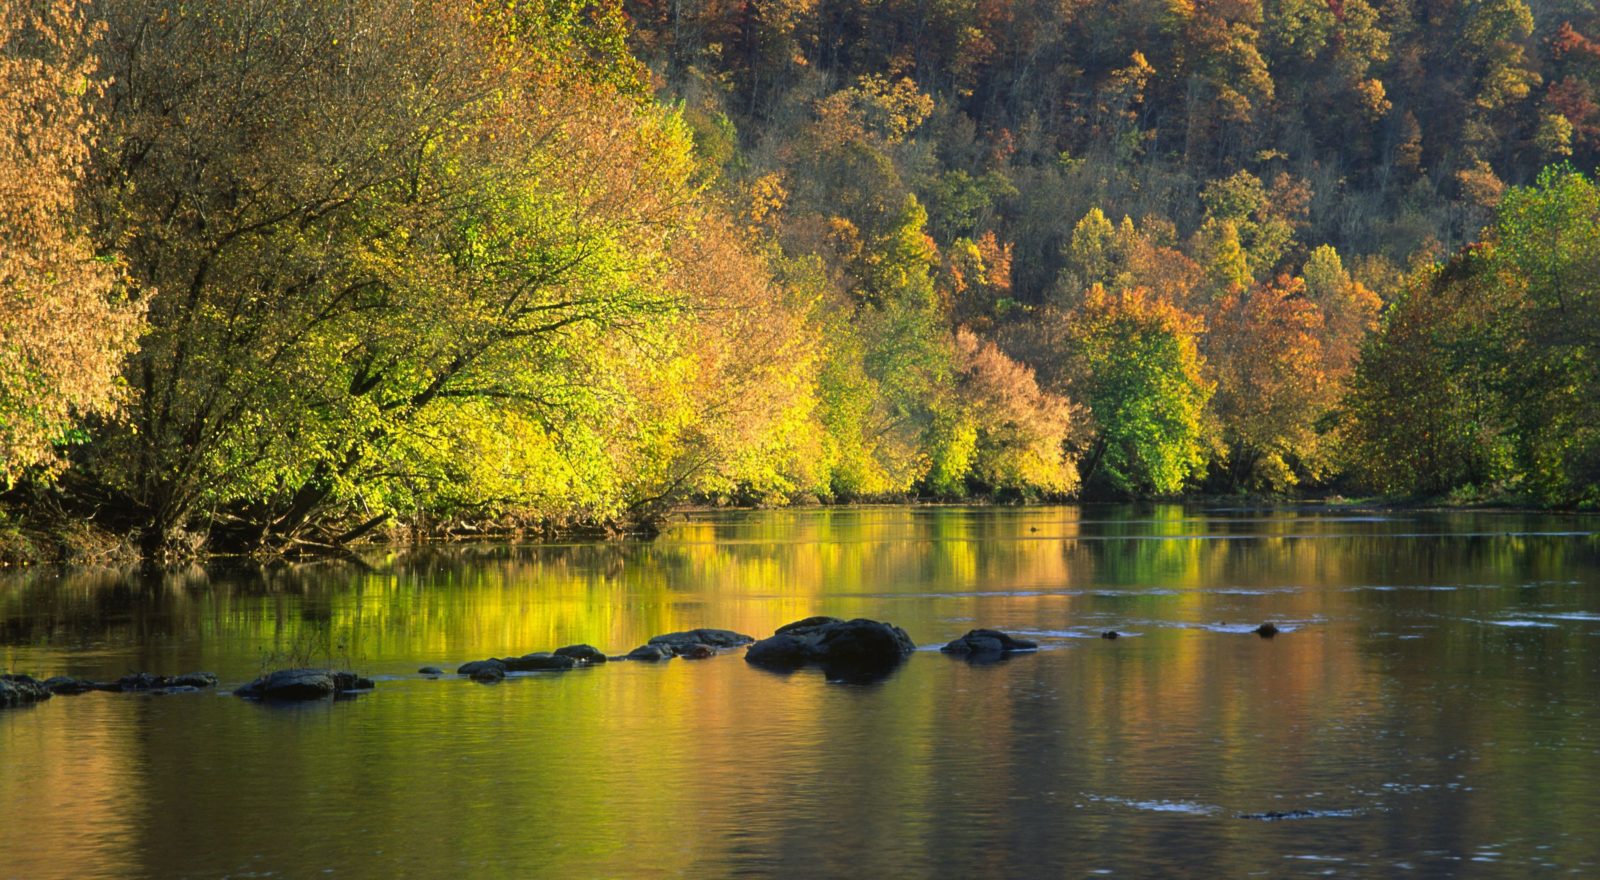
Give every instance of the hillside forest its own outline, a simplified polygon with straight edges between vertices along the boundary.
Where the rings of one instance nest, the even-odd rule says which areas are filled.
[[[473,534],[513,524],[549,532],[647,523],[680,505],[905,499],[1125,499],[1194,495],[1355,496],[1585,508],[1600,505],[1600,149],[1600,11],[1591,0],[620,0],[3,0],[0,4],[0,537],[48,520],[118,536],[150,558],[338,549],[375,536]]]

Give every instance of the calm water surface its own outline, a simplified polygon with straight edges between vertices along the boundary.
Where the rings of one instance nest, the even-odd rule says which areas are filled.
[[[373,558],[370,565],[173,573],[37,572],[0,578],[0,670],[106,678],[129,672],[215,671],[227,687],[293,661],[352,666],[379,679],[377,691],[353,700],[292,707],[261,706],[219,694],[152,696],[93,693],[0,713],[0,877],[631,877],[644,875],[924,877],[1600,875],[1600,520],[1490,513],[1381,516],[1172,508],[888,508],[711,514],[676,524],[654,543],[470,548]],[[891,620],[930,649],[978,625],[1027,634],[1044,650],[982,667],[926,650],[878,685],[831,684],[810,670],[783,677],[747,666],[739,656],[514,676],[495,686],[415,675],[416,668],[587,642],[619,654],[661,632],[713,625],[761,636],[811,613]],[[1270,641],[1246,632],[1265,619],[1286,630]],[[1247,815],[1298,810],[1314,817],[1265,822]]]

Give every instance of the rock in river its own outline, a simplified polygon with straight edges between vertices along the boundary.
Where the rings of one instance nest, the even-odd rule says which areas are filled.
[[[498,659],[491,658],[489,659],[469,662],[459,667],[456,672],[462,675],[473,676],[485,669],[494,669],[498,671],[503,679],[507,664]]]
[[[1265,622],[1252,631],[1264,638],[1271,638],[1280,632],[1279,628],[1270,622]]]
[[[555,650],[554,654],[558,656],[569,657],[580,663],[589,664],[607,663],[607,654],[587,644],[577,644],[562,647]]]
[[[727,630],[715,629],[697,629],[684,632],[678,632],[655,636],[649,640],[649,644],[658,646],[669,651],[675,656],[684,656],[694,653],[700,657],[709,656],[705,649],[716,650],[736,647],[753,643],[753,637]]]
[[[772,637],[752,644],[744,657],[751,664],[774,670],[792,670],[808,664],[819,664],[830,678],[869,680],[891,671],[915,650],[915,645],[903,630],[891,624],[864,619],[844,620],[828,617],[813,617],[781,627]]]
[[[298,668],[272,672],[236,690],[235,695],[260,700],[314,700],[333,696],[347,691],[373,689],[373,681],[357,676],[354,672],[325,669]]]
[[[639,661],[653,662],[670,659],[675,655],[670,648],[663,645],[653,644],[648,644],[637,647],[627,654],[624,659]]]
[[[469,675],[471,680],[481,683],[496,683],[505,679],[505,666],[497,664],[482,663],[480,664],[468,664],[477,666]]]
[[[206,672],[197,672],[174,676],[155,675],[141,672],[123,676],[113,686],[97,686],[97,689],[112,689],[125,692],[138,691],[157,691],[177,688],[186,689],[197,689],[217,686],[217,679],[214,674]]]
[[[438,667],[432,666],[425,666],[418,669],[418,674],[431,675],[435,676],[443,674],[443,670]]]
[[[1035,642],[1017,639],[1001,631],[989,629],[975,629],[940,648],[943,653],[962,655],[973,658],[1037,650],[1038,646]]]
[[[49,699],[53,693],[41,683],[27,675],[13,674],[0,674],[0,709]]]
[[[543,652],[529,654],[514,658],[501,658],[500,662],[504,664],[506,671],[516,672],[550,670],[566,670],[571,669],[578,665],[578,661],[570,656],[559,655]]]
[[[76,695],[95,690],[111,689],[105,686],[86,679],[81,679],[64,676],[54,676],[42,682],[43,686],[53,694],[58,695]]]

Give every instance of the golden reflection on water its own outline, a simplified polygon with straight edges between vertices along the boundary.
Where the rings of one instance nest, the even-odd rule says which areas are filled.
[[[1600,860],[1589,818],[1600,805],[1600,620],[1498,627],[1535,614],[1600,611],[1597,544],[1579,519],[1469,515],[1380,519],[1309,514],[1202,513],[1173,506],[1136,510],[1084,508],[881,508],[712,514],[677,524],[655,543],[451,548],[371,557],[367,565],[138,573],[38,571],[0,582],[0,663],[17,671],[110,678],[127,671],[216,670],[229,685],[287,661],[347,664],[383,678],[375,695],[336,704],[274,709],[218,696],[82,695],[0,715],[0,877],[277,874],[376,876],[637,876],[645,867],[670,875],[987,876],[1117,869],[1124,873],[1298,874],[1336,864],[1357,872],[1393,872],[1401,862],[1445,872],[1493,845],[1496,862],[1584,869]],[[878,686],[831,686],[810,671],[784,678],[747,667],[737,656],[519,677],[493,687],[416,678],[415,668],[586,642],[619,654],[659,633],[710,625],[761,635],[816,612],[892,620],[928,646],[980,625],[1037,632],[1048,650],[985,668],[923,652]],[[1241,821],[1239,813],[1292,809],[1347,811],[1349,816],[1298,823]],[[1238,631],[1270,617],[1291,629],[1272,641]],[[1113,642],[1094,637],[1110,627],[1131,635]]]

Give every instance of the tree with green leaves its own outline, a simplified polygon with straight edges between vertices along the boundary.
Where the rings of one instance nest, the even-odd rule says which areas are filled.
[[[1113,295],[1098,286],[1091,288],[1081,305],[1066,317],[1068,334],[1075,353],[1071,387],[1075,398],[1088,407],[1094,438],[1080,465],[1086,485],[1098,483],[1118,493],[1137,495],[1172,495],[1182,490],[1200,473],[1205,461],[1204,410],[1214,388],[1202,377],[1203,364],[1195,341],[1201,323],[1194,317],[1140,288]]]

